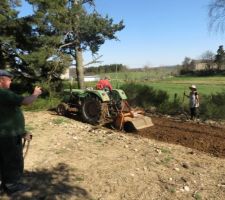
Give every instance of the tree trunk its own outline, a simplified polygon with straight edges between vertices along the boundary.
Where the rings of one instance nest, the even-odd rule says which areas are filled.
[[[77,76],[78,88],[80,89],[84,89],[84,76],[83,61],[82,49],[78,48],[76,48],[76,54],[75,58],[76,62],[76,72]]]

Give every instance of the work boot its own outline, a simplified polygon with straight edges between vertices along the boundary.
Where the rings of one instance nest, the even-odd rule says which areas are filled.
[[[5,192],[9,195],[11,195],[25,192],[29,190],[30,188],[30,187],[22,183],[14,183],[12,184],[5,184],[3,188]]]

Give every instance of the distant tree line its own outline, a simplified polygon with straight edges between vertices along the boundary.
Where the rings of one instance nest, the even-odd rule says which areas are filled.
[[[101,65],[97,67],[91,67],[85,68],[85,74],[95,74],[108,73],[119,72],[123,72],[127,70],[128,70],[127,66],[126,66],[122,64],[111,64],[109,65]]]

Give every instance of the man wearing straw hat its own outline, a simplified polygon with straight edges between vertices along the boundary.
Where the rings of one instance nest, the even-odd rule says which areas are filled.
[[[197,92],[197,87],[194,85],[192,85],[189,87],[190,91],[189,95],[187,95],[184,93],[185,96],[189,98],[189,104],[190,110],[191,120],[195,120],[198,116],[199,100],[199,96]]]

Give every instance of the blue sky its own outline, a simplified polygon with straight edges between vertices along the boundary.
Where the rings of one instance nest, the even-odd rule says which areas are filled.
[[[119,63],[126,65],[131,68],[138,67],[142,67],[146,65],[152,67],[181,64],[186,56],[195,59],[200,58],[202,54],[208,50],[216,53],[218,46],[224,44],[224,34],[209,30],[208,5],[212,0],[138,0],[134,1],[128,0],[96,0],[96,10],[104,16],[107,14],[115,20],[113,21],[117,24],[120,20],[124,20],[125,28],[116,34],[120,41],[107,41],[100,49],[99,54],[104,56],[101,58],[102,64],[112,64]],[[31,7],[23,4],[21,14],[26,15],[32,12]],[[84,57],[84,62],[87,63],[91,60],[90,54],[86,53]]]

